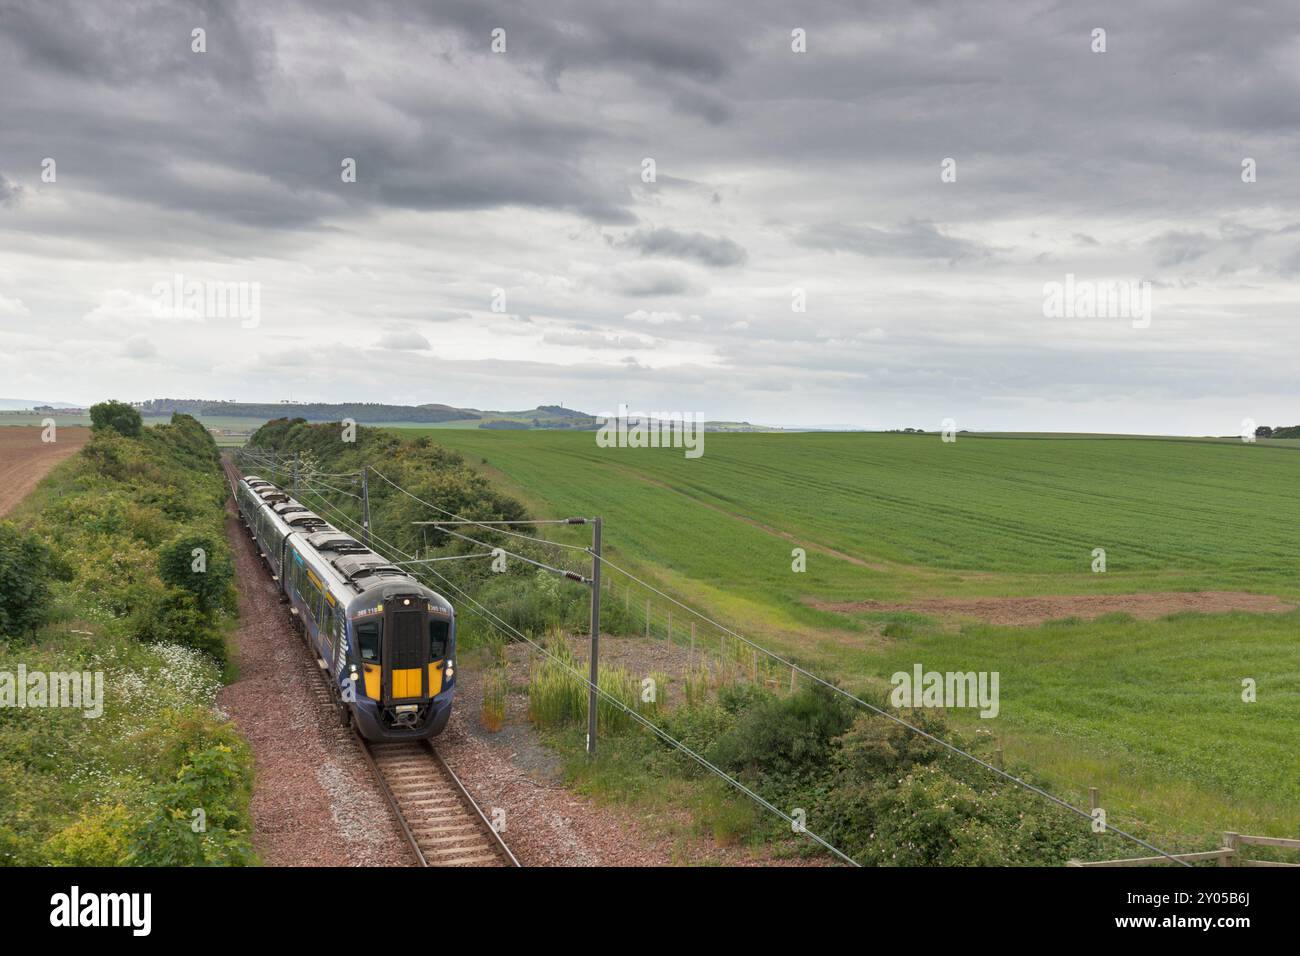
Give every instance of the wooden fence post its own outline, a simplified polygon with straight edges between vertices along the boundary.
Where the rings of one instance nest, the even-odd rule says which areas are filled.
[[[1231,867],[1236,865],[1236,858],[1239,852],[1239,834],[1234,832],[1224,832],[1224,848],[1232,851],[1232,854],[1224,854],[1220,859],[1220,866]]]

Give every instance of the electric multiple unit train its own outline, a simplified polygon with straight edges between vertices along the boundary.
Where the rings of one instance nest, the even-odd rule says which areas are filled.
[[[455,615],[451,603],[366,546],[336,528],[270,482],[252,475],[240,479],[236,491],[237,506],[278,586],[305,631],[309,643],[330,678],[343,724],[353,724],[366,740],[426,739],[440,734],[450,718],[455,686]]]

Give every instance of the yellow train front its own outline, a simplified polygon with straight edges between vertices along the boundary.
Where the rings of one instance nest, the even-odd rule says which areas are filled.
[[[341,699],[363,737],[372,740],[394,740],[437,736],[445,728],[450,716],[454,694],[454,617],[451,605],[435,592],[409,579],[372,588],[353,599],[346,609],[348,635],[342,658],[332,676],[338,683]]]

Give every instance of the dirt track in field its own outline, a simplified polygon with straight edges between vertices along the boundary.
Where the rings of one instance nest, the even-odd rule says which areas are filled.
[[[1038,625],[1053,620],[1072,617],[1090,620],[1107,614],[1126,613],[1137,619],[1153,619],[1181,612],[1220,613],[1239,611],[1254,613],[1283,613],[1296,609],[1294,605],[1273,596],[1229,591],[1147,593],[960,599],[939,598],[908,602],[869,601],[813,604],[817,609],[848,613],[906,611],[946,619],[972,618],[991,624],[1022,626]]]
[[[32,491],[43,477],[57,464],[74,454],[84,446],[90,437],[90,429],[78,426],[68,426],[57,429],[57,442],[47,443],[41,440],[44,429],[38,426],[16,426],[0,426],[0,517],[4,516]]]

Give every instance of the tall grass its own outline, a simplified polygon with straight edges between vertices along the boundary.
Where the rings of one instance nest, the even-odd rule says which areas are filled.
[[[586,723],[588,702],[587,663],[576,658],[560,631],[552,631],[544,643],[548,654],[539,656],[533,661],[529,687],[529,716],[540,727],[557,727]],[[649,715],[657,712],[658,702],[642,702],[642,683],[622,668],[602,666],[597,683],[603,693],[597,703],[598,726],[603,732],[617,733],[627,729],[634,722],[628,711],[643,712]]]
[[[484,727],[491,732],[497,732],[502,728],[505,719],[508,688],[508,676],[504,666],[493,666],[487,670],[484,680],[482,712],[481,719]]]

